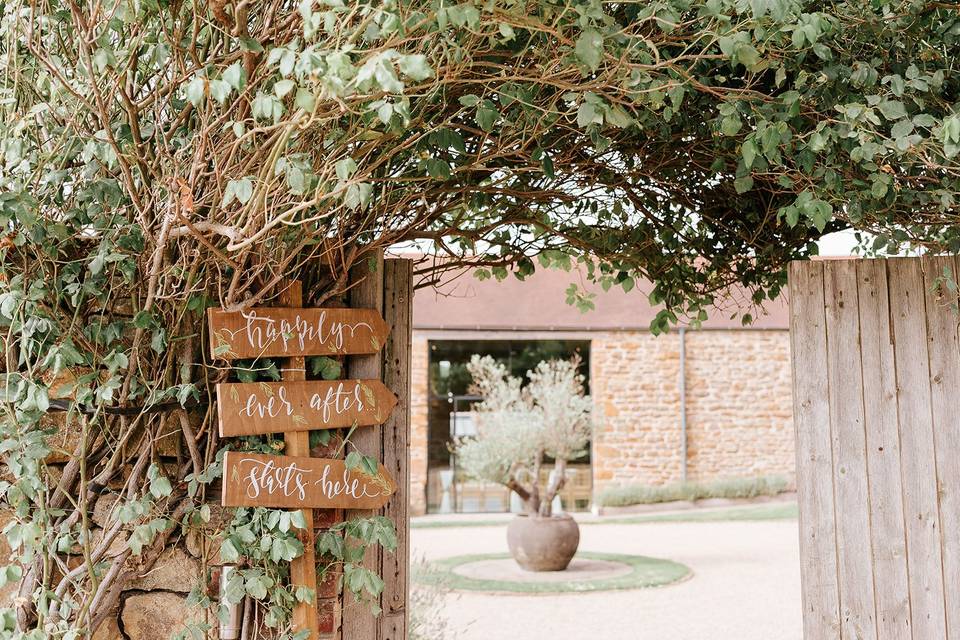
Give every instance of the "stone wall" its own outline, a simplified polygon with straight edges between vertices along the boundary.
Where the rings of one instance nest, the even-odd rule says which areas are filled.
[[[788,331],[741,330],[737,331],[690,331],[686,332],[687,477],[692,481],[707,481],[729,477],[783,474],[793,481],[795,461]],[[637,332],[614,332],[597,334],[591,345],[591,379],[598,419],[594,441],[594,491],[613,485],[635,483],[658,484],[680,481],[682,474],[682,438],[679,376],[680,338],[678,331],[659,337]]]
[[[688,473],[691,480],[707,480],[725,477],[782,474],[793,480],[795,465],[795,439],[792,420],[792,396],[789,333],[785,331],[687,332]]]
[[[788,330],[756,330],[686,331],[687,443],[687,479],[705,481],[730,477],[781,474],[793,482],[795,462]],[[593,446],[593,483],[595,492],[612,485],[636,483],[659,484],[679,481],[682,476],[682,438],[679,377],[680,365],[680,332],[655,337],[645,330],[591,333],[591,391],[595,401],[597,423]],[[427,476],[427,371],[429,356],[427,339],[414,335],[411,458],[411,514],[422,514]]]
[[[428,464],[427,454],[428,432],[428,389],[429,345],[427,339],[415,335],[412,342],[410,418],[411,430],[409,452],[410,487],[409,506],[411,515],[423,515],[426,510],[426,491]]]
[[[638,482],[658,484],[678,479],[681,473],[681,432],[679,416],[679,342],[675,334],[655,337],[648,332],[614,332],[597,334],[591,342],[591,388],[595,409],[595,434],[592,452],[594,491],[613,484]]]

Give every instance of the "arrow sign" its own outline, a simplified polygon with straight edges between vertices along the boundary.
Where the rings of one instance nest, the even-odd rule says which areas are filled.
[[[229,384],[217,384],[219,431],[221,437],[288,432],[382,424],[387,420],[398,400],[380,380],[335,380],[331,381],[295,381]]]
[[[396,490],[396,483],[381,463],[376,477],[357,470],[348,470],[343,460],[265,455],[232,451],[227,451],[224,458],[224,469],[222,505],[229,507],[315,508],[378,509],[386,504],[389,498]]]
[[[210,349],[214,358],[231,359],[266,357],[287,357],[319,355],[374,354],[380,351],[389,333],[389,327],[375,309],[280,308],[260,307],[232,313],[221,309],[208,309]]]

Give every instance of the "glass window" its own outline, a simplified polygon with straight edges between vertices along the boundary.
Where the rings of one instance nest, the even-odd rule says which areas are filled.
[[[589,394],[589,341],[563,340],[436,340],[429,343],[428,477],[427,492],[428,510],[432,512],[501,512],[511,511],[511,499],[508,491],[500,486],[464,477],[456,468],[456,460],[451,450],[452,437],[473,435],[474,430],[469,407],[480,398],[470,394],[471,379],[466,366],[473,354],[489,355],[506,364],[512,375],[525,379],[527,372],[542,360],[565,359],[578,355],[582,358],[581,370]],[[583,457],[571,463],[567,484],[561,494],[564,509],[569,511],[589,509],[592,480],[589,449]]]

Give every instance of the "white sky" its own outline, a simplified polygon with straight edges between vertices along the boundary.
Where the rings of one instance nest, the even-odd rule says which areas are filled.
[[[848,256],[853,255],[852,251],[856,244],[853,230],[846,230],[826,235],[818,241],[821,256]]]

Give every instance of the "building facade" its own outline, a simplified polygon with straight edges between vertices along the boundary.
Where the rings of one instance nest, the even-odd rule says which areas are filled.
[[[472,398],[463,389],[462,366],[471,353],[489,354],[512,363],[517,376],[539,358],[578,354],[585,362],[584,371],[594,403],[594,431],[589,453],[575,464],[564,504],[568,510],[589,508],[592,498],[605,488],[620,485],[703,481],[777,474],[793,482],[795,464],[788,323],[785,303],[769,305],[748,328],[719,310],[700,329],[677,329],[660,336],[651,335],[648,324],[655,314],[642,290],[597,292],[594,311],[583,313],[565,303],[564,291],[578,274],[545,270],[523,281],[482,282],[465,276],[444,290],[422,289],[415,294],[411,403],[411,507],[413,514],[441,511],[495,511],[509,509],[509,496],[497,487],[481,486],[460,475],[449,446],[454,434],[463,432]]]

